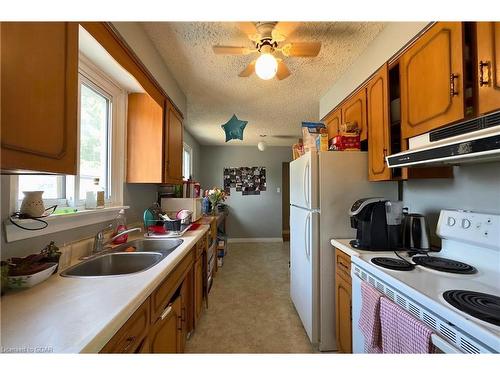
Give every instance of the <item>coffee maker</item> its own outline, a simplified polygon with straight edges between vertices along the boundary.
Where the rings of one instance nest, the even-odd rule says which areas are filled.
[[[378,197],[373,198],[363,198],[356,201],[351,207],[349,214],[351,222],[351,227],[357,230],[356,239],[350,242],[352,247],[364,250],[374,251],[383,250],[395,250],[401,247],[401,223],[403,215],[403,202],[399,201],[391,201]]]

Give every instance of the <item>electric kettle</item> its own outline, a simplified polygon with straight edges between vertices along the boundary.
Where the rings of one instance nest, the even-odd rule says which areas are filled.
[[[403,225],[403,248],[410,250],[421,250],[426,251],[430,250],[429,228],[424,215],[419,214],[415,213],[409,213],[404,216]]]

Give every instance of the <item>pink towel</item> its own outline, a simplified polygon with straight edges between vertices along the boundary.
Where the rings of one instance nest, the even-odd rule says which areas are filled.
[[[423,323],[401,308],[386,297],[382,297],[380,303],[380,313],[382,344],[383,353],[389,353],[396,354],[400,353],[409,354],[425,354],[434,352],[434,347],[431,341],[432,330]]]
[[[381,347],[380,312],[380,302],[382,294],[365,281],[362,281],[361,285],[362,303],[360,318],[358,324],[361,331],[364,337],[364,347],[365,353],[382,353]]]

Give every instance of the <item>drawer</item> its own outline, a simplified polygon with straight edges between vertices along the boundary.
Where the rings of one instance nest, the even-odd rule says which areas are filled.
[[[137,350],[141,350],[140,345],[144,343],[144,339],[148,333],[150,317],[150,298],[148,298],[133,314],[127,321],[103,348],[100,352],[103,353],[133,353]]]
[[[335,249],[336,253],[336,266],[337,272],[341,271],[346,273],[350,276],[351,267],[351,263],[350,256],[338,249]]]
[[[194,261],[195,252],[193,248],[177,265],[174,269],[151,295],[151,323],[155,322],[161,314],[169,301],[191,268]]]

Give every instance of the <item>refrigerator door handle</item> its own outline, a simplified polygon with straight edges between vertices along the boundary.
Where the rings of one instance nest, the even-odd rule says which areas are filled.
[[[310,211],[307,215],[305,222],[305,249],[306,257],[310,262],[310,233],[310,228],[311,214]]]
[[[309,207],[309,171],[310,167],[309,160],[306,164],[305,168],[304,166],[303,186],[303,192],[306,205],[306,207]]]

